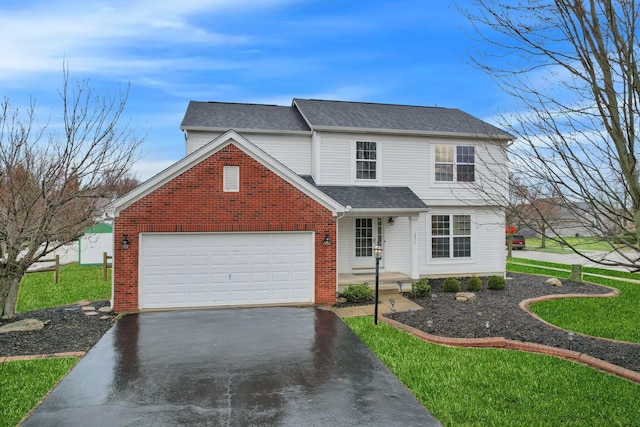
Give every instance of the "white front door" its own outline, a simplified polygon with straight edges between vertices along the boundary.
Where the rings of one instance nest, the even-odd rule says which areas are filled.
[[[367,269],[375,267],[375,257],[373,249],[378,244],[382,245],[384,240],[383,237],[383,223],[382,218],[365,217],[354,218],[353,226],[354,234],[353,256],[352,265],[354,269]]]

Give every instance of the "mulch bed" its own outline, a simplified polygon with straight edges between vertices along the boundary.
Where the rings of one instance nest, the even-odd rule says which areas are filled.
[[[609,293],[610,289],[596,285],[562,280],[563,287],[555,287],[545,284],[546,277],[511,273],[508,278],[506,289],[498,291],[485,288],[487,279],[483,279],[483,290],[476,293],[475,301],[457,302],[453,293],[444,293],[442,287],[444,279],[432,279],[428,282],[431,287],[431,297],[412,300],[424,308],[422,310],[388,315],[388,317],[430,334],[448,337],[466,338],[503,337],[508,339],[535,343],[577,351],[640,373],[640,344],[621,343],[574,334],[546,325],[519,308],[517,304],[526,299],[555,294],[602,294]],[[466,289],[466,280],[462,280],[462,290]]]
[[[47,354],[69,352],[87,351],[91,349],[113,324],[114,314],[100,314],[96,316],[88,316],[84,314],[78,305],[71,305],[19,313],[14,321],[32,318],[42,321],[45,325],[43,329],[34,331],[0,333],[0,356],[13,356]],[[96,309],[109,305],[108,301],[90,303]],[[9,321],[1,321],[0,326],[10,323]],[[110,316],[105,320],[99,318],[103,316]]]
[[[423,310],[387,315],[391,318],[428,333],[447,337],[474,338],[497,336],[513,340],[537,343],[581,352],[640,373],[640,345],[614,342],[575,334],[570,337],[567,331],[557,329],[540,322],[518,307],[518,303],[525,299],[546,295],[575,293],[586,294],[605,294],[611,290],[596,285],[563,281],[563,286],[558,288],[544,284],[545,277],[522,274],[510,274],[506,289],[499,291],[486,289],[486,278],[482,291],[476,292],[476,300],[467,302],[457,302],[453,294],[442,292],[442,279],[430,279],[431,297],[414,300]],[[85,316],[77,305],[71,305],[21,313],[15,319],[35,318],[44,322],[46,326],[40,331],[0,333],[0,356],[9,356],[43,354],[90,350],[113,324],[114,316],[102,321],[98,316]],[[108,300],[91,303],[96,309],[108,305]],[[466,279],[461,287],[466,290]],[[433,326],[427,326],[430,319]]]

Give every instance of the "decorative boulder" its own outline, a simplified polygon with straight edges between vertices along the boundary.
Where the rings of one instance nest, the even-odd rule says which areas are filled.
[[[459,301],[463,302],[472,301],[476,299],[476,295],[474,293],[470,292],[457,292],[455,295],[456,300]]]
[[[38,330],[43,328],[45,324],[41,321],[36,319],[26,319],[7,324],[1,327],[0,328],[0,333],[29,331]]]
[[[561,287],[562,286],[562,282],[557,278],[550,278],[545,281],[546,284],[557,287]]]

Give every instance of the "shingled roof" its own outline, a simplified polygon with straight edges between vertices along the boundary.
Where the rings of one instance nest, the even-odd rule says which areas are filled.
[[[230,129],[241,130],[280,130],[309,132],[310,129],[296,108],[273,105],[190,101],[180,129],[214,129],[226,131]]]
[[[355,186],[351,185],[337,186],[316,185],[312,177],[303,174],[301,177],[318,188],[321,191],[343,206],[349,206],[353,209],[360,210],[373,210],[425,212],[430,208],[408,187],[396,186]]]
[[[289,131],[308,132],[312,130],[347,130],[352,129],[384,132],[478,136],[491,137],[503,140],[513,139],[512,136],[496,127],[457,109],[357,102],[333,101],[295,98],[291,107],[273,105],[191,101],[188,107],[181,125],[181,129],[222,130],[234,129],[239,130]]]
[[[293,102],[298,108],[310,126],[315,129],[348,128],[405,131],[411,131],[442,134],[466,134],[494,136],[499,138],[512,139],[511,135],[497,128],[458,109],[388,104],[302,99],[295,98]]]

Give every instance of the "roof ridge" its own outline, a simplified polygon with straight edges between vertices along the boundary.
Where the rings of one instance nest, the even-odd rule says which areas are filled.
[[[347,103],[354,104],[377,105],[382,105],[398,107],[429,108],[451,110],[459,110],[458,108],[454,108],[438,106],[428,106],[405,104],[387,103],[381,102],[359,101],[332,100],[310,98],[293,98],[293,100],[310,101],[326,102]]]

